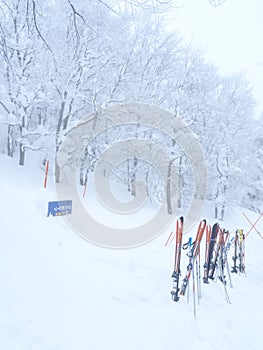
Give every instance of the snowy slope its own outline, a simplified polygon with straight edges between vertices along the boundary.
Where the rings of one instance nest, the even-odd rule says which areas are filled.
[[[0,234],[0,350],[100,350],[105,349],[122,350],[147,349],[156,350],[184,348],[207,349],[261,349],[263,345],[261,333],[263,326],[262,312],[263,308],[263,274],[262,257],[263,241],[255,232],[251,232],[246,242],[246,276],[232,275],[234,289],[228,289],[232,305],[226,303],[222,284],[219,282],[201,286],[203,297],[197,309],[197,319],[193,319],[193,310],[192,299],[188,305],[185,297],[181,298],[180,302],[174,303],[169,296],[172,285],[173,256],[174,244],[169,247],[163,246],[170,232],[164,234],[153,242],[139,248],[119,251],[104,249],[90,244],[71,231],[62,218],[46,217],[47,201],[56,199],[50,182],[47,190],[43,190],[43,176],[38,163],[25,167],[19,167],[14,160],[0,156],[1,229]],[[222,226],[231,230],[242,228],[246,231],[250,226],[244,219],[241,208],[232,208]],[[182,275],[186,272],[187,258],[183,252]],[[208,216],[211,212],[208,206],[205,217],[211,225],[215,222]],[[257,219],[257,214],[246,211],[253,221]],[[263,232],[263,220],[256,226]]]

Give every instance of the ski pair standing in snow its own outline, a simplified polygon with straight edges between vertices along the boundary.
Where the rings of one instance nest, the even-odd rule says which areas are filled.
[[[183,283],[181,289],[180,295],[185,295],[186,290],[190,280],[191,274],[194,269],[194,263],[200,251],[200,244],[206,225],[206,220],[204,220],[200,222],[197,233],[196,238],[192,245],[192,247],[190,250],[188,254],[189,259],[189,263],[187,267],[187,272],[185,278],[183,279]]]
[[[210,271],[213,267],[213,256],[216,243],[219,230],[219,224],[215,223],[212,228],[212,232],[210,227],[208,225],[206,232],[206,251],[205,256],[204,273],[203,282],[205,283],[209,283],[208,278],[210,277],[209,274]]]
[[[226,277],[224,274],[224,270],[226,266],[229,279],[230,286],[232,286],[227,258],[227,253],[229,249],[230,245],[229,240],[229,231],[220,228],[218,223],[215,223],[212,228],[212,232],[208,227],[206,234],[206,249],[204,269],[204,273],[203,282],[208,284],[210,279],[214,280],[216,271],[219,279],[223,284],[225,295],[226,300],[229,304],[230,302],[229,296],[226,287]]]
[[[208,224],[206,231],[206,247],[205,258],[203,283],[209,283],[208,279],[214,279],[215,272],[218,267],[220,270],[224,271],[224,269],[227,264],[227,246],[229,238],[229,232],[224,229],[220,229],[219,224],[215,223],[211,229]]]
[[[232,268],[231,272],[233,273],[237,273],[239,269],[240,274],[241,273],[245,273],[245,236],[242,229],[238,229],[235,233],[234,246],[234,254],[232,260],[233,258],[234,265]]]
[[[179,287],[179,277],[181,273],[180,268],[181,252],[182,242],[183,228],[183,224],[184,220],[181,216],[180,219],[176,221],[176,240],[175,251],[174,266],[174,270],[172,275],[173,281],[173,289],[171,292],[172,297],[173,301],[179,301],[179,296],[178,294],[180,290]]]
[[[176,222],[176,240],[175,251],[174,266],[174,270],[172,276],[174,285],[173,286],[173,290],[171,291],[172,299],[175,301],[179,301],[179,290],[180,292],[179,284],[179,280],[181,273],[180,267],[181,259],[182,241],[183,229],[183,225],[184,221],[183,217],[179,217],[181,218]],[[181,289],[180,295],[184,295],[193,269],[193,264],[198,256],[200,251],[200,244],[206,224],[206,220],[202,220],[199,225],[195,241],[191,244],[191,239],[184,245],[185,249],[190,248],[188,255],[189,259],[189,264],[187,268],[187,273],[183,281]]]

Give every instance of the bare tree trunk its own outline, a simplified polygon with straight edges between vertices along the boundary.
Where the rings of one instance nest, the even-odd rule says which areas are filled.
[[[225,203],[226,193],[227,187],[228,186],[224,185],[223,190],[223,199],[224,197],[223,201],[224,201],[221,208],[221,215],[220,220],[223,220],[225,213]]]
[[[137,157],[134,157],[133,161],[133,165],[131,181],[131,194],[132,196],[136,196],[136,169],[138,162],[138,161]]]
[[[88,155],[88,151],[87,146],[84,151],[84,154],[80,161],[80,175],[79,182],[80,180],[80,185],[84,185],[86,181],[85,179],[87,176],[88,169],[87,171],[85,164],[86,166],[86,163]]]
[[[84,185],[85,181],[84,183],[84,161],[82,160],[81,159],[80,168],[79,181],[81,186]]]
[[[13,159],[14,153],[14,145],[15,147],[14,140],[14,129],[13,125],[10,125],[9,123],[8,128],[7,145],[7,152],[8,156],[12,157]]]
[[[220,220],[223,220],[224,219],[225,211],[225,204],[223,204],[221,210],[221,215]]]
[[[166,194],[167,210],[168,214],[172,214],[172,210],[171,195],[171,173],[172,165],[173,161],[171,159],[168,166],[167,178],[166,189]]]
[[[60,166],[58,165],[57,158],[55,161],[55,182],[58,183],[60,182]]]
[[[41,108],[39,107],[37,107],[37,111],[38,121],[38,125],[42,125],[42,121]]]
[[[179,191],[178,195],[178,199],[177,204],[178,208],[181,208],[182,206],[182,189],[183,185],[182,170],[182,164],[183,156],[181,156],[179,160],[179,170],[178,168],[179,174],[179,186],[178,191]]]
[[[220,191],[218,183],[220,182],[223,175],[220,169],[219,162],[219,155],[217,151],[216,156],[216,167],[218,175],[218,182],[216,186],[217,186],[217,190],[215,198],[215,219],[219,218],[218,217],[219,211],[219,207],[217,201],[217,199],[219,196]]]
[[[20,142],[19,147],[19,165],[24,166],[25,160],[25,150],[24,146],[22,142]]]
[[[57,159],[55,162],[55,179],[56,183],[59,183],[60,179],[60,167],[57,162]]]
[[[218,207],[216,203],[215,205],[215,219],[219,218],[218,217]]]
[[[63,130],[66,130],[68,126],[69,119],[70,115],[69,114],[64,118],[63,123]]]
[[[61,105],[59,113],[59,117],[56,130],[56,155],[57,155],[59,150],[60,144],[59,140],[63,119],[65,107],[67,95],[67,94],[66,90],[64,93],[64,97],[61,103]],[[60,168],[56,159],[55,164],[55,179],[56,183],[59,183],[60,179]]]
[[[23,125],[19,126],[20,136],[21,141],[19,143],[19,165],[24,166],[25,160],[25,150],[22,137],[23,137],[23,129],[25,125],[25,119],[24,116],[22,120],[22,124]]]

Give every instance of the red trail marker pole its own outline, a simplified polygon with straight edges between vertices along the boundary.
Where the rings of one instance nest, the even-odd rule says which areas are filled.
[[[171,244],[171,243],[174,238],[174,234],[175,233],[171,232],[168,238],[165,243],[165,247],[166,247]]]
[[[45,189],[47,185],[47,181],[49,166],[49,160],[46,160],[45,174],[44,183],[44,187]]]

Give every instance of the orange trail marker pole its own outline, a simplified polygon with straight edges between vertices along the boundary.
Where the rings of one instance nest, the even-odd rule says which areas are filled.
[[[167,245],[169,244],[170,245],[174,238],[173,232],[171,232],[167,240],[166,239],[165,247],[169,246]],[[172,237],[172,239],[170,242],[171,237]],[[172,236],[173,235],[173,238]]]
[[[49,166],[49,160],[46,160],[45,174],[44,183],[44,187],[45,189],[47,185],[47,181]]]
[[[244,217],[248,220],[251,225],[252,225],[248,232],[246,233],[245,238],[246,238],[253,228],[254,228],[261,238],[263,239],[263,237],[260,233],[255,226],[259,220],[260,220],[263,215],[263,213],[261,213],[261,214],[254,224],[252,223],[245,213],[243,213]]]

